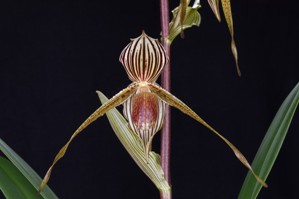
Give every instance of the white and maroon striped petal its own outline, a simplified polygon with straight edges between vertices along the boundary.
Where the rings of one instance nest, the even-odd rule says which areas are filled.
[[[123,112],[129,123],[130,127],[136,134],[140,139],[144,148],[147,157],[151,149],[152,140],[154,136],[161,128],[163,124],[165,112],[165,108],[166,104],[155,94],[151,92],[146,88],[143,87],[130,97],[128,99],[124,104],[124,108]]]
[[[143,81],[152,83],[155,82],[164,66],[167,64],[168,58],[162,45],[158,40],[150,37],[144,32],[142,32],[141,36],[131,40],[131,42],[125,47],[120,56],[119,60],[123,65],[130,79],[134,82],[139,82]]]

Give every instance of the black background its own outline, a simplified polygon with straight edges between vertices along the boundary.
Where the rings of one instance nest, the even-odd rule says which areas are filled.
[[[40,175],[44,175],[55,155],[82,121],[101,104],[94,91],[100,90],[110,97],[131,83],[118,59],[120,53],[130,39],[139,36],[144,29],[151,37],[159,38],[160,30],[159,1],[131,1],[62,1],[58,3],[12,1],[0,4],[0,137],[31,165]],[[232,5],[237,44],[242,75],[240,79],[236,74],[233,57],[230,50],[230,36],[225,23],[218,23],[207,2],[203,0],[201,10],[202,22],[199,28],[195,27],[185,31],[185,39],[177,38],[172,46],[172,93],[185,102],[238,147],[251,162],[267,129],[281,103],[299,80],[298,58],[298,22],[295,6],[291,1],[233,1]],[[155,187],[136,165],[120,144],[109,125],[108,120],[104,117],[93,124],[72,143],[66,155],[55,167],[49,185],[60,198],[158,198],[159,194]],[[172,108],[172,151],[171,164],[173,193],[175,199],[201,198],[236,198],[247,172],[227,146],[210,132],[192,119]],[[267,181],[270,187],[262,191],[259,198],[294,198],[298,184],[298,133],[299,129],[297,112],[279,156]],[[154,141],[154,150],[159,151],[159,134]],[[177,0],[170,3],[171,10],[178,4]]]

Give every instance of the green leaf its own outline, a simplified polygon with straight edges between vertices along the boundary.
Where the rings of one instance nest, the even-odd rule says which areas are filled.
[[[173,14],[173,18],[169,25],[170,32],[168,38],[167,36],[167,41],[170,45],[174,39],[184,30],[193,26],[199,26],[201,21],[201,18],[199,12],[197,11],[201,6],[198,4],[194,4],[191,8],[190,6],[186,7],[185,4],[180,4],[180,6],[176,8],[172,11]]]
[[[15,152],[0,138],[0,149],[11,162],[24,176],[33,186],[35,189],[35,196],[37,193],[37,191],[42,181],[41,177]],[[48,186],[47,186],[41,194],[45,199],[56,199],[58,198]]]
[[[164,177],[163,171],[160,165],[160,156],[152,151],[149,154],[148,158],[143,149],[142,144],[137,136],[129,127],[129,125],[125,118],[114,108],[107,112],[106,114],[111,125],[116,135],[122,144],[136,163],[141,169],[152,181],[156,186],[162,193],[170,193],[171,189]],[[97,92],[102,104],[108,100],[102,92],[98,91]]]
[[[38,195],[36,190],[31,184],[17,168],[9,161],[7,159],[0,156],[0,188],[7,199],[35,199],[42,198],[42,196]]]
[[[252,165],[253,169],[254,169],[261,179],[266,180],[281,148],[294,114],[299,101],[299,82],[285,100],[279,109],[270,126],[257,153]],[[251,173],[248,173],[239,194],[239,199],[255,199],[258,195],[261,189],[261,186],[254,178]]]

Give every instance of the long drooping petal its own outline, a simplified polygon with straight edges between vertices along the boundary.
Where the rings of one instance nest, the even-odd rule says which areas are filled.
[[[119,60],[123,65],[130,79],[134,82],[154,82],[159,76],[161,71],[168,61],[168,58],[162,45],[158,40],[150,37],[144,32],[142,32],[141,36],[131,40],[131,42],[125,47],[120,56]]]
[[[260,183],[265,187],[267,187],[267,184],[255,174],[249,163],[241,152],[229,141],[208,124],[190,108],[184,103],[173,95],[159,86],[152,84],[148,84],[150,90],[171,106],[172,106],[178,109],[184,113],[188,115],[209,129],[224,141],[233,151],[238,159],[250,170],[257,180]]]
[[[50,177],[52,169],[59,159],[61,159],[64,155],[69,145],[76,136],[84,129],[90,124],[97,119],[102,116],[108,111],[113,108],[121,104],[137,90],[138,84],[134,83],[129,86],[121,91],[113,97],[100,107],[85,120],[73,134],[69,140],[60,150],[56,156],[52,164],[48,170],[44,178],[40,187],[39,192],[42,191],[42,190],[47,183]]]

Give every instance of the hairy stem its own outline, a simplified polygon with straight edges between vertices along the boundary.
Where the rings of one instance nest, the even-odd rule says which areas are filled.
[[[169,7],[168,0],[160,0],[160,13],[161,21],[162,39],[162,43],[166,51],[168,58],[169,56],[169,61],[162,72],[161,77],[161,79],[162,87],[169,91],[170,91],[170,82],[171,84],[170,77],[170,44],[167,43],[166,38],[169,34]],[[162,168],[164,172],[165,178],[169,184],[170,185],[171,184],[170,167],[170,143],[171,127],[171,123],[170,108],[171,107],[167,106],[166,111],[164,126],[162,130],[161,139],[161,162]],[[167,194],[161,193],[160,198],[163,199],[171,199],[171,192]]]

